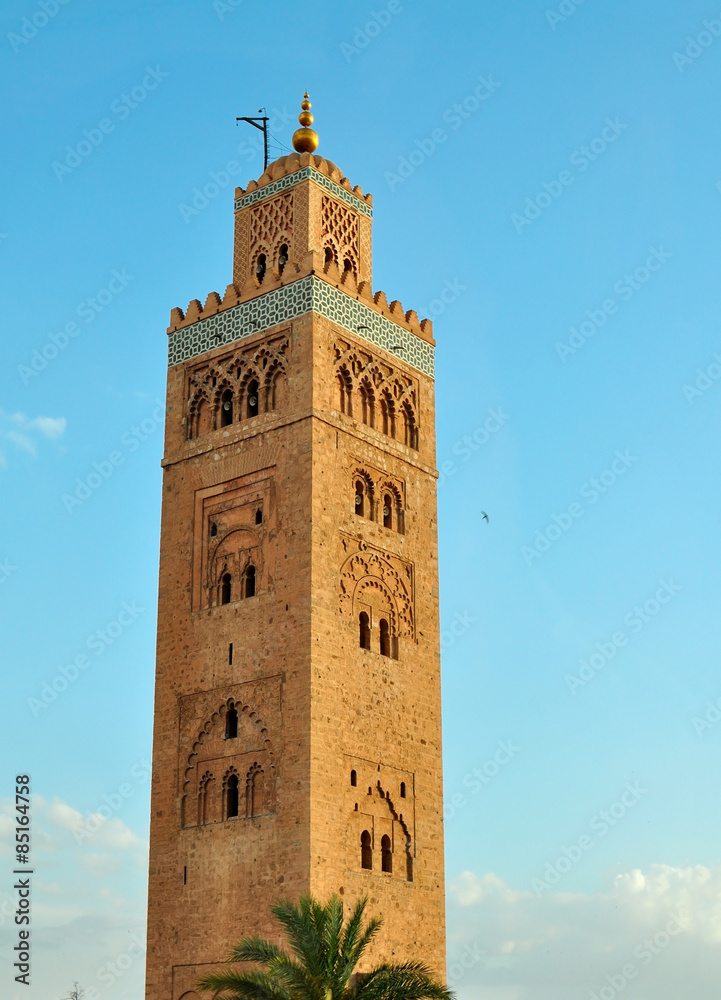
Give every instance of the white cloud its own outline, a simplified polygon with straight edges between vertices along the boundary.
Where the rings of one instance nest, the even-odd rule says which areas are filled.
[[[118,817],[102,818],[91,837],[79,840],[75,832],[90,819],[66,801],[34,795],[31,804],[33,880],[33,936],[35,957],[32,986],[9,994],[7,1000],[50,1000],[64,994],[75,979],[88,988],[95,987],[102,1000],[121,1000],[142,995],[144,971],[143,947],[147,873],[147,844]],[[16,942],[13,915],[17,902],[8,886],[0,895],[0,981],[11,983],[12,944]],[[14,800],[4,799],[0,801],[0,853],[11,855],[14,843]],[[122,970],[117,966],[118,956],[124,956]]]
[[[681,868],[658,864],[645,872],[636,869],[611,876],[600,890],[592,894],[546,892],[539,897],[531,890],[513,891],[492,873],[480,875],[464,871],[448,888],[448,963],[450,984],[462,1000],[589,1000],[595,994],[598,1000],[612,1000],[626,990],[636,1000],[675,1000],[686,996],[698,1000],[718,1000],[718,967],[721,960],[721,866],[709,868],[700,865]],[[624,966],[633,973],[625,982]]]
[[[62,437],[67,425],[67,420],[63,417],[56,418],[44,416],[31,418],[19,411],[9,415],[0,409],[0,444],[5,442],[33,457],[37,456],[37,443],[41,439],[56,441]],[[0,447],[0,465],[6,465],[7,461],[5,453]]]

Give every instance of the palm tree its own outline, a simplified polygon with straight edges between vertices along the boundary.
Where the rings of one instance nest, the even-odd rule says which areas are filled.
[[[455,1000],[454,995],[433,978],[427,966],[413,961],[397,964],[381,964],[361,975],[354,976],[354,972],[363,954],[382,926],[382,918],[370,918],[364,926],[363,916],[367,901],[366,897],[359,900],[344,924],[342,900],[334,894],[325,905],[310,896],[302,897],[297,906],[289,901],[279,901],[270,909],[284,930],[292,952],[292,956],[268,940],[256,937],[245,937],[231,952],[229,962],[250,962],[265,966],[265,970],[236,971],[232,969],[208,975],[198,981],[196,989],[213,993],[220,1000]]]

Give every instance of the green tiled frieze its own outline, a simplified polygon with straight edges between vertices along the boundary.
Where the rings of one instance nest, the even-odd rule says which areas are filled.
[[[336,198],[347,204],[353,209],[372,219],[372,208],[356,195],[350,192],[314,168],[306,167],[242,196],[234,201],[234,207],[236,211],[284,191],[305,179],[310,178]]]
[[[290,284],[271,291],[174,332],[169,337],[169,366],[194,358],[216,347],[233,342],[275,325],[292,320],[311,311],[318,313],[353,335],[383,349],[432,378],[434,374],[434,349],[430,344],[384,317],[368,306],[315,276],[311,275]]]

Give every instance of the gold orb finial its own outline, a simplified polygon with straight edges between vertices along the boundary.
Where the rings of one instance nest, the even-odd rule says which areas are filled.
[[[318,148],[319,138],[316,132],[311,128],[314,118],[310,111],[311,105],[308,93],[306,90],[301,106],[302,110],[298,120],[302,127],[296,130],[293,135],[292,142],[293,148],[298,152],[307,152],[312,153]]]

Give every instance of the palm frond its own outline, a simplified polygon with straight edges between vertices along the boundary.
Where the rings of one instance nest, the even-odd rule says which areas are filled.
[[[292,951],[312,975],[321,975],[323,970],[322,937],[323,918],[322,907],[310,896],[301,897],[297,906],[290,901],[282,900],[271,907],[271,911],[284,929]]]
[[[209,974],[198,980],[196,988],[202,991],[210,992],[220,1000],[291,1000],[290,995],[285,988],[266,972],[258,972],[252,971],[242,972],[230,969],[215,973]]]
[[[281,949],[270,941],[259,937],[245,937],[232,949],[229,961],[234,962],[245,961],[265,964],[286,954]]]
[[[419,962],[407,962],[398,964],[383,964],[375,968],[362,979],[357,992],[357,1000],[455,1000],[454,994],[436,980],[427,966]]]

